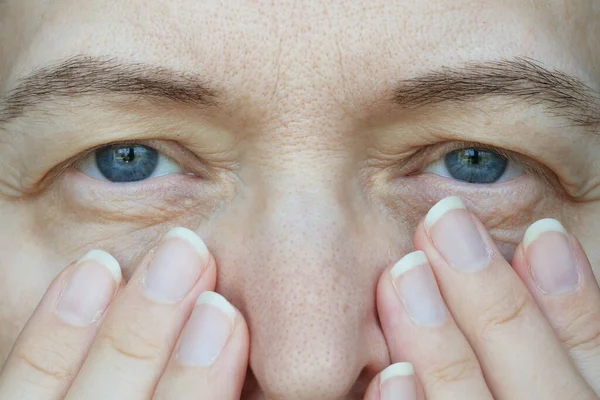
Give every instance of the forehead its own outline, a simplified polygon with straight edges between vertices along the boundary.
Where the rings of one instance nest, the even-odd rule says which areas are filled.
[[[8,85],[37,66],[79,54],[114,57],[129,62],[142,62],[197,74],[225,89],[234,88],[239,96],[262,97],[293,93],[297,95],[317,90],[344,100],[351,95],[376,96],[399,80],[431,69],[474,61],[519,57],[530,57],[549,65],[585,77],[590,75],[589,58],[583,57],[582,42],[566,23],[557,24],[569,12],[561,2],[509,0],[500,1],[474,0],[442,0],[420,1],[356,0],[260,1],[130,0],[117,2],[101,0],[76,1],[11,0],[14,8],[28,24],[21,23],[21,41],[14,40],[12,74],[8,74]]]

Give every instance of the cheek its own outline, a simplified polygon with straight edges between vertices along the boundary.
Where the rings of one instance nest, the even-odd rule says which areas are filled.
[[[19,333],[27,321],[53,279],[68,261],[60,258],[53,252],[38,246],[37,235],[28,229],[27,216],[20,213],[10,207],[3,204],[0,209],[14,211],[0,214],[2,225],[0,232],[0,324],[0,365],[4,361],[11,349]]]
[[[24,214],[28,216],[27,228],[35,238],[35,242],[57,255],[67,263],[82,256],[92,249],[102,249],[112,254],[120,263],[126,280],[130,277],[139,262],[170,228],[177,226],[184,226],[193,229],[201,225],[215,209],[218,190],[213,187],[202,186],[206,189],[199,192],[198,185],[187,185],[185,181],[175,180],[174,184],[160,186],[160,190],[154,189],[127,190],[108,188],[78,173],[73,172],[29,202],[20,205]]]
[[[399,179],[392,189],[384,188],[378,189],[386,207],[402,220],[413,236],[418,223],[437,202],[448,196],[459,196],[465,204],[482,222],[506,259],[511,260],[516,248],[521,241],[528,226],[536,220],[547,217],[552,217],[563,220],[565,201],[556,192],[538,179],[530,176],[524,176],[503,184],[485,185],[461,184],[448,179],[428,174]]]
[[[588,201],[590,202],[576,204],[571,207],[567,208],[564,226],[575,235],[580,242],[587,256],[590,261],[597,280],[600,284],[600,248],[599,244],[600,230],[600,200]]]

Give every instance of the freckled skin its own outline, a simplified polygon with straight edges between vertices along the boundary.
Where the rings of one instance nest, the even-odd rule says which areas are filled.
[[[437,200],[455,193],[482,219],[508,258],[529,224],[542,217],[556,217],[579,238],[600,275],[600,188],[577,200],[559,184],[528,173],[497,188],[478,189],[435,176],[408,177],[394,169],[411,150],[450,140],[477,142],[508,148],[536,160],[558,157],[548,152],[568,139],[532,140],[530,136],[550,129],[549,124],[523,125],[524,117],[483,105],[469,114],[454,110],[430,114],[389,116],[378,103],[389,96],[396,82],[444,65],[517,56],[530,57],[578,75],[590,86],[600,89],[600,13],[597,1],[400,1],[202,2],[190,1],[75,1],[9,0],[0,11],[0,87],[3,95],[26,70],[75,54],[103,55],[200,74],[226,94],[219,110],[208,116],[200,110],[160,110],[159,132],[147,132],[152,120],[140,110],[138,120],[117,110],[84,109],[63,119],[60,126],[19,122],[9,129],[20,132],[19,146],[0,143],[0,160],[17,156],[23,147],[60,162],[90,147],[120,138],[180,140],[216,171],[208,184],[172,179],[169,188],[116,196],[102,189],[81,189],[92,182],[75,172],[67,173],[36,195],[17,200],[0,189],[0,358],[4,360],[45,289],[63,267],[93,247],[110,251],[123,265],[126,278],[146,251],[172,226],[181,225],[195,230],[204,238],[219,264],[218,289],[245,315],[252,336],[248,398],[291,399],[334,399],[355,397],[390,360],[375,308],[375,286],[382,269],[413,249],[413,235],[420,219]],[[600,140],[592,138],[570,146],[592,155],[600,152]],[[0,188],[28,179],[1,167]],[[577,157],[570,152],[547,170],[570,177],[561,167]],[[598,161],[581,169],[579,177],[600,177]],[[105,123],[91,123],[93,113],[106,113]],[[57,134],[68,135],[69,140],[55,141]]]

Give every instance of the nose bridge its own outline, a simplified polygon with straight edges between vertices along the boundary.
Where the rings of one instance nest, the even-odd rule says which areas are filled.
[[[305,179],[304,174],[272,173],[266,196],[254,202],[255,212],[251,212],[255,241],[253,247],[260,250],[250,253],[254,259],[247,263],[252,266],[247,275],[243,301],[251,312],[248,316],[252,336],[250,365],[262,388],[270,398],[341,398],[350,390],[362,367],[361,343],[362,337],[360,327],[365,305],[355,301],[361,288],[357,286],[358,260],[354,248],[358,230],[353,218],[349,218],[353,202],[342,201],[347,188],[340,184],[340,180],[329,180],[326,176],[335,172],[330,170],[318,179]],[[339,186],[331,186],[332,181]]]

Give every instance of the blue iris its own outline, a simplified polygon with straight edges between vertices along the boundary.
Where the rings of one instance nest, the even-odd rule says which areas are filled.
[[[451,176],[458,180],[473,183],[483,184],[496,182],[504,173],[508,164],[508,160],[505,156],[490,150],[471,148],[457,150],[449,153],[445,157],[444,162]]]
[[[156,169],[159,159],[159,153],[155,150],[146,146],[136,145],[110,145],[97,150],[95,154],[97,167],[104,177],[110,181],[119,183],[139,181],[149,178]]]

